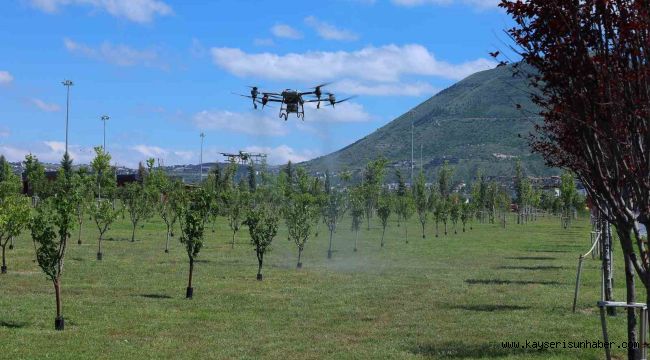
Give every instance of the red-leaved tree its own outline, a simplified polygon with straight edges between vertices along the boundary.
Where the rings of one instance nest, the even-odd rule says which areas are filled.
[[[642,223],[647,229],[650,216],[650,73],[650,0],[502,0],[501,5],[514,20],[516,25],[506,31],[515,43],[512,47],[524,61],[514,65],[516,72],[526,75],[535,91],[531,93],[533,101],[542,108],[543,123],[537,126],[530,139],[533,150],[543,155],[549,165],[565,168],[574,172],[583,183],[594,203],[616,228],[623,251],[625,263],[628,302],[635,302],[634,285],[634,271],[638,274],[646,289],[647,301],[650,306],[650,265],[647,245],[638,232]],[[628,310],[628,341],[636,341],[634,310]],[[634,358],[636,350],[631,348],[627,355]]]

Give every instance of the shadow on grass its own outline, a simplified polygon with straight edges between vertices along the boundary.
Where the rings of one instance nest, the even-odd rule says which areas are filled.
[[[502,348],[500,344],[492,344],[486,343],[480,344],[476,344],[457,342],[449,342],[438,345],[428,344],[419,344],[412,348],[410,352],[417,355],[439,359],[454,359],[477,358],[498,358],[510,356],[520,356],[525,353],[532,353],[522,349],[514,349]],[[533,351],[537,353],[548,353],[548,351]]]
[[[485,312],[510,311],[523,310],[527,310],[531,308],[528,306],[508,305],[496,304],[480,304],[476,305],[456,305],[451,308],[470,311]]]
[[[555,260],[558,258],[546,256],[518,256],[516,257],[506,257],[506,259],[521,260]]]
[[[20,322],[6,321],[0,320],[0,328],[5,327],[3,328],[15,329],[22,328],[28,325],[24,322]]]
[[[551,281],[515,280],[488,279],[466,279],[465,282],[472,285],[476,284],[489,285],[561,285],[561,283],[556,281]]]
[[[525,251],[532,252],[553,253],[570,253],[574,251],[565,250],[551,249],[530,249]]]
[[[211,260],[203,259],[195,259],[194,262],[197,263],[208,263],[212,262]]]
[[[557,270],[566,268],[562,266],[561,266],[539,265],[537,266],[503,266],[497,267],[497,269],[501,269],[520,270]]]
[[[173,297],[163,294],[140,294],[139,296],[152,299],[170,299]]]

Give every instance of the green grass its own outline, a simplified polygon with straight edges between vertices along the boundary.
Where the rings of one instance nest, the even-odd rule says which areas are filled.
[[[106,235],[111,239],[104,244],[104,261],[96,261],[96,230],[85,224],[82,246],[71,242],[66,258],[62,295],[66,329],[62,332],[53,331],[54,301],[53,288],[33,260],[33,246],[26,233],[17,240],[15,249],[8,252],[9,273],[0,277],[0,359],[85,358],[239,358],[330,359],[353,358],[419,358],[602,359],[604,350],[551,349],[543,351],[501,349],[501,341],[577,341],[602,339],[595,303],[599,296],[599,263],[590,259],[585,262],[578,314],[570,313],[577,256],[588,248],[588,223],[584,219],[565,232],[556,219],[544,219],[525,225],[510,225],[505,230],[495,225],[475,224],[472,231],[435,239],[430,223],[426,240],[418,237],[418,224],[410,223],[410,244],[403,244],[403,229],[392,223],[387,231],[386,247],[380,249],[378,221],[374,218],[372,231],[360,231],[359,253],[352,252],[354,237],[346,218],[335,235],[333,260],[326,260],[327,236],[324,225],[319,236],[307,243],[302,270],[295,270],[297,251],[282,229],[264,266],[264,282],[256,281],[256,257],[248,241],[247,229],[239,233],[234,250],[229,247],[230,234],[222,220],[214,233],[208,230],[199,263],[195,267],[194,300],[184,299],[188,267],[187,256],[177,239],[173,239],[170,254],[164,254],[164,229],[159,219],[148,223],[136,235],[137,241],[131,244],[129,225],[123,219]],[[625,316],[609,318],[611,341],[625,341]],[[624,297],[620,251],[616,248],[616,299]],[[624,350],[614,349],[616,356],[623,356]]]

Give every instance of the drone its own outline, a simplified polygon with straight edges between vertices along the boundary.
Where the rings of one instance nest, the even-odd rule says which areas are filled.
[[[321,102],[326,103],[326,106],[331,106],[334,108],[336,104],[341,103],[354,98],[354,96],[349,97],[341,100],[337,100],[335,94],[328,92],[323,92],[322,88],[330,84],[324,83],[309,89],[311,91],[301,92],[297,90],[286,89],[280,93],[266,92],[262,91],[256,86],[248,86],[251,90],[250,95],[234,94],[244,97],[252,99],[254,109],[258,109],[258,104],[261,104],[263,108],[271,102],[276,102],[280,103],[279,117],[287,121],[290,114],[295,113],[298,118],[304,120],[305,113],[304,110],[304,103],[317,103],[316,108],[320,109]]]
[[[225,157],[234,162],[238,162],[242,165],[249,161],[254,164],[257,164],[261,162],[261,160],[266,159],[267,154],[259,153],[252,153],[240,150],[238,153],[220,153]]]

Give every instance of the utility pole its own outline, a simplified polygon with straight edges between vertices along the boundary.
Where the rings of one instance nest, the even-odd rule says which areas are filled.
[[[70,87],[74,85],[72,81],[70,80],[65,80],[61,83],[67,88],[66,105],[66,114],[65,135],[65,152],[67,155],[68,151],[68,135],[69,113],[69,103]]]
[[[106,115],[102,115],[101,117],[101,121],[103,121],[103,146],[104,152],[107,152],[106,143],[106,120],[107,122],[110,118],[110,117]]]
[[[201,139],[201,143],[200,158],[200,172],[199,183],[203,182],[202,181],[203,173],[203,162],[202,158],[203,148],[203,144],[205,136],[205,135],[202,131],[200,135]]]
[[[413,177],[414,167],[414,127],[413,116],[411,116],[411,165],[411,187],[413,187],[414,175]]]

